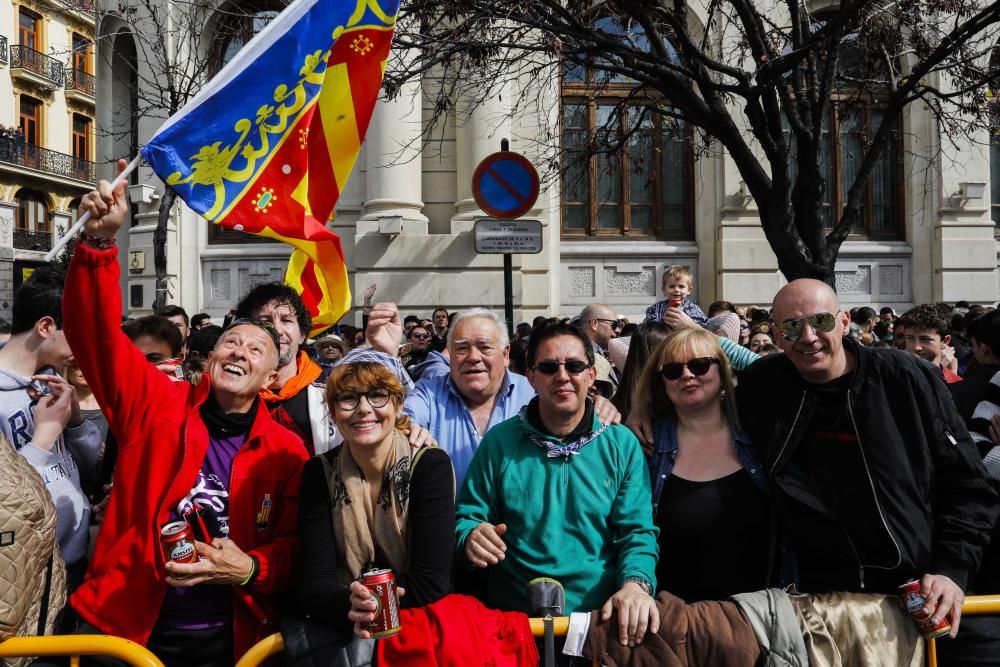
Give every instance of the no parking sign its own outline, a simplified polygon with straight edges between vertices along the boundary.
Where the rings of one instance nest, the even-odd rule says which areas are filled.
[[[472,190],[475,201],[482,210],[497,219],[508,220],[517,218],[528,212],[535,204],[539,191],[539,178],[535,169],[529,160],[522,155],[509,151],[501,151],[485,157],[477,167],[472,178]]]

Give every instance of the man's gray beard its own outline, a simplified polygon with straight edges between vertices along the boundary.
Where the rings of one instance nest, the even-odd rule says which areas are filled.
[[[279,369],[283,368],[289,364],[295,359],[295,355],[293,350],[289,347],[288,351],[279,355],[278,363],[277,368]]]

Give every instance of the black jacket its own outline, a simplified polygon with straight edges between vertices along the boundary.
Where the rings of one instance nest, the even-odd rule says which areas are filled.
[[[821,544],[842,539],[838,553],[855,553],[825,579],[832,589],[892,593],[898,585],[927,573],[944,574],[965,590],[970,573],[975,573],[1000,506],[998,498],[939,372],[928,362],[898,350],[868,349],[845,337],[842,344],[855,358],[855,374],[848,393],[849,413],[860,445],[868,479],[850,482],[871,486],[880,517],[868,517],[867,525],[886,531],[871,541],[882,545],[877,553],[857,553],[840,521],[850,521],[850,517],[835,518],[806,485],[792,484],[782,472],[807,430],[817,398],[785,355],[771,355],[753,364],[740,376],[738,393],[740,418],[773,485],[778,542],[792,525],[801,542],[803,534]]]

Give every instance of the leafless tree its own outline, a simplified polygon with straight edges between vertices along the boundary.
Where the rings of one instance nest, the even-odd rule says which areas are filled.
[[[835,262],[842,243],[863,218],[866,185],[881,156],[900,147],[900,120],[908,104],[924,104],[942,136],[973,135],[987,127],[995,110],[986,86],[997,74],[990,57],[1000,16],[1000,1],[966,0],[703,0],[695,6],[685,0],[409,0],[401,10],[396,41],[398,60],[390,65],[385,84],[390,96],[415,77],[431,77],[442,83],[435,90],[427,132],[459,109],[459,100],[474,106],[525,79],[556,82],[568,68],[591,68],[596,86],[626,77],[636,83],[628,104],[644,101],[647,112],[684,122],[702,149],[721,143],[733,160],[758,208],[763,231],[786,278],[813,277],[833,284]],[[882,113],[871,116],[850,182],[843,183],[842,210],[823,211],[830,162],[823,152],[831,110],[874,103]],[[609,140],[626,141],[642,119],[621,132],[596,132],[586,148],[591,153],[614,149]],[[548,135],[557,146],[558,131]]]

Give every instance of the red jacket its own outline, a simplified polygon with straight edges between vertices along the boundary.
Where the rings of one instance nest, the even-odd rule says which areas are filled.
[[[539,663],[539,656],[526,614],[488,609],[478,599],[453,593],[423,608],[400,609],[401,632],[377,643],[378,664],[387,667],[419,666],[424,667],[445,667],[455,665],[466,667],[536,667]]]
[[[207,374],[196,388],[185,382],[175,382],[154,367],[120,330],[121,302],[117,250],[100,251],[79,244],[67,274],[64,297],[64,331],[79,366],[109,422],[120,447],[108,509],[84,583],[71,598],[71,604],[85,621],[104,631],[145,645],[158,617],[167,586],[158,530],[195,482],[210,442],[198,409],[211,391]],[[248,589],[233,587],[234,655],[240,656],[259,639],[276,631],[275,596],[288,582],[297,553],[297,512],[300,476],[307,454],[299,438],[273,421],[267,410],[260,406],[246,442],[234,458],[230,480],[230,537],[237,546],[260,559],[260,574]],[[262,512],[265,494],[270,495],[271,510]]]

